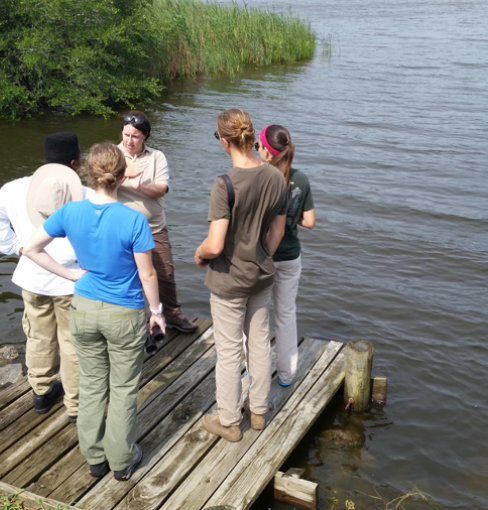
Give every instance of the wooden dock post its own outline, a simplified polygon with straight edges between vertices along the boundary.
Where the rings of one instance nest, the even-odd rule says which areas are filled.
[[[371,372],[374,349],[371,343],[363,340],[358,339],[350,341],[345,349],[346,355],[346,369],[344,391],[344,398],[348,409],[352,403],[354,411],[364,411],[368,406],[370,401],[371,381]]]

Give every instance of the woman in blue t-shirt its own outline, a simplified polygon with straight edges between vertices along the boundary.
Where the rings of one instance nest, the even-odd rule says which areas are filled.
[[[278,168],[283,174],[289,190],[289,194],[285,233],[273,257],[275,272],[273,291],[275,332],[276,336],[276,362],[279,384],[283,386],[290,386],[297,371],[298,354],[296,314],[296,299],[301,271],[301,249],[297,229],[298,225],[310,229],[315,227],[315,211],[309,181],[305,174],[298,170],[291,168],[294,155],[294,144],[287,129],[278,125],[268,125],[260,132],[259,141],[256,146],[262,160]]]
[[[114,144],[105,143],[93,146],[85,162],[86,176],[96,191],[90,199],[77,202],[68,202],[49,217],[24,247],[23,253],[45,269],[75,282],[75,291],[71,308],[70,327],[80,366],[80,399],[77,423],[80,448],[88,462],[92,476],[103,477],[111,467],[117,480],[124,481],[129,479],[142,458],[142,451],[135,441],[137,408],[136,401],[143,361],[146,320],[143,288],[151,310],[149,325],[150,333],[157,324],[164,333],[165,325],[161,314],[156,273],[153,267],[151,253],[154,243],[148,223],[144,215],[125,206],[117,201],[117,189],[125,179],[126,161],[122,152]],[[73,246],[81,269],[72,272],[56,262],[44,249],[56,237],[67,237]],[[105,420],[105,409],[109,401],[108,413]]]

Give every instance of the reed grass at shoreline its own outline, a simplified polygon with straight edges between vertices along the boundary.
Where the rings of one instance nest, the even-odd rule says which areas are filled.
[[[157,34],[156,44],[150,49],[154,75],[164,82],[177,77],[194,77],[200,75],[212,76],[225,75],[233,77],[244,70],[247,65],[267,65],[275,63],[289,63],[311,58],[315,50],[316,40],[309,24],[289,12],[281,13],[242,6],[234,2],[227,4],[189,0],[155,0],[148,10]]]
[[[3,34],[0,43],[0,118],[12,120],[33,115],[45,108],[54,108],[74,115],[84,112],[107,117],[114,113],[114,107],[141,107],[159,94],[169,80],[202,76],[235,75],[243,71],[245,66],[292,62],[313,57],[316,41],[310,25],[290,13],[281,13],[252,8],[232,2],[228,4],[195,0],[81,0],[77,2],[25,0],[8,0],[0,5],[0,25]]]

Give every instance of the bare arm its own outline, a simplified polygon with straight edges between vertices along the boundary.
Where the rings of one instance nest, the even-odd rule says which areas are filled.
[[[271,256],[275,253],[280,243],[285,231],[286,218],[286,214],[276,216],[269,228],[266,239]]]
[[[42,226],[40,226],[25,245],[22,252],[23,255],[31,259],[44,269],[69,280],[76,281],[80,279],[87,271],[83,269],[72,271],[55,261],[44,249],[44,248],[54,239],[47,234]]]
[[[304,211],[300,220],[298,223],[301,226],[305,228],[312,229],[314,228],[316,220],[315,213],[315,209],[312,209],[308,211]]]
[[[129,182],[132,187],[144,195],[150,198],[154,198],[163,197],[168,191],[168,186],[165,184],[157,184],[153,183],[149,184],[141,184],[142,174],[141,172],[140,174],[134,177],[129,177]]]
[[[159,297],[157,275],[152,262],[152,253],[151,250],[133,254],[138,271],[140,280],[151,309],[156,310],[159,308]],[[163,333],[165,332],[165,324],[161,315],[151,314],[149,330],[152,335],[153,328],[156,324],[160,327]]]
[[[204,267],[209,263],[205,260],[213,259],[219,256],[223,249],[230,220],[222,218],[211,222],[210,224],[208,236],[197,249],[195,255],[195,260],[200,267]]]

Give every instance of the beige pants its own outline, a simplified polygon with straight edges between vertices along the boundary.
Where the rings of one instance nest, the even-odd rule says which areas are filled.
[[[214,328],[214,333],[217,355],[216,374],[217,400],[220,422],[225,426],[235,425],[240,423],[242,416],[241,364],[243,347],[245,347],[246,359],[251,385],[249,389],[249,395],[251,411],[257,414],[265,414],[268,409],[268,399],[271,377],[271,362],[269,328],[269,305],[271,290],[271,286],[255,295],[244,298],[227,299],[212,293],[210,299]]]
[[[281,382],[285,384],[290,384],[293,380],[296,374],[298,358],[298,351],[296,309],[296,299],[301,271],[301,259],[299,256],[297,259],[288,261],[274,262],[275,268],[275,273],[273,290],[275,334],[276,354],[276,365],[278,376]]]
[[[72,342],[69,328],[71,296],[46,296],[22,290],[22,294],[25,307],[23,319],[23,329],[27,338],[26,355],[26,364],[28,368],[28,381],[36,394],[43,395],[49,392],[59,372],[65,393],[64,401],[68,415],[78,415],[79,379],[78,359]]]

